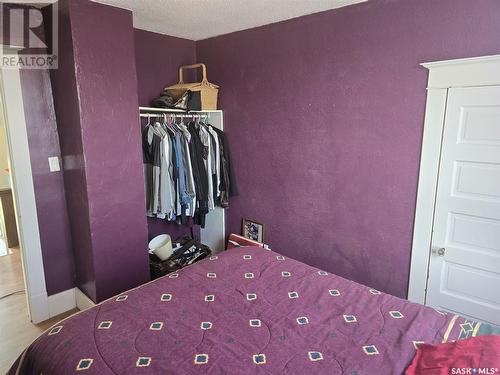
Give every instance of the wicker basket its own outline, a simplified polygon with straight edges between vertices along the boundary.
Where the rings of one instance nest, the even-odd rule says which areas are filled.
[[[208,82],[207,77],[206,68],[205,64],[198,63],[200,64],[187,65],[179,67],[179,82],[175,85],[170,86],[165,89],[172,90],[178,92],[183,92],[187,90],[190,90],[195,92],[200,91],[201,101],[201,110],[217,110],[217,102],[218,92],[219,86]],[[192,69],[198,68],[202,68],[202,82],[185,83],[183,79],[183,69]]]

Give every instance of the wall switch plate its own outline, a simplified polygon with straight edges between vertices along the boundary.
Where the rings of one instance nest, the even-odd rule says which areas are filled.
[[[50,172],[55,172],[60,171],[60,166],[59,157],[55,156],[57,157],[49,157],[48,159]]]

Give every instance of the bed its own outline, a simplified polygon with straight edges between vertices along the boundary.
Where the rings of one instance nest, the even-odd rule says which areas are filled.
[[[493,332],[492,327],[406,301],[309,266],[274,252],[256,247],[240,247],[213,256],[184,269],[122,294],[64,320],[44,333],[27,348],[12,367],[9,374],[48,374],[52,375],[78,373],[91,374],[305,374],[401,374],[410,363],[420,343],[440,343]]]

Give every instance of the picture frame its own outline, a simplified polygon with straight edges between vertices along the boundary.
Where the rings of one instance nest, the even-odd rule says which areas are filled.
[[[263,243],[264,241],[264,224],[256,221],[244,218],[242,221],[242,236],[251,240],[258,241],[256,242]]]

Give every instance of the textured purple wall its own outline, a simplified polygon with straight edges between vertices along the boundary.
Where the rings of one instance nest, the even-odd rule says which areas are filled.
[[[137,73],[139,104],[145,106],[149,106],[152,99],[156,98],[166,86],[177,83],[178,79],[178,69],[180,65],[192,64],[196,62],[196,47],[194,41],[173,37],[136,29],[134,30],[135,42],[135,57]],[[174,239],[181,236],[190,234],[189,227],[175,224],[159,219],[148,218],[148,233],[150,239],[159,234],[168,233]],[[199,233],[199,227],[196,227],[195,234]]]
[[[93,262],[87,191],[80,119],[79,103],[75,71],[75,62],[73,54],[73,44],[71,30],[69,1],[59,1],[59,42],[58,69],[50,71],[60,144],[63,161],[64,180],[68,214],[70,218],[69,222],[71,230],[76,276],[76,285],[92,299],[96,300],[96,291],[94,267]]]
[[[74,32],[74,49],[79,87],[80,106],[87,181],[87,187],[97,288],[97,297],[99,301],[149,280],[147,248],[147,225],[145,215],[145,200],[140,129],[137,125],[138,111],[137,81],[135,63],[134,37],[131,12],[86,1],[75,2],[75,16],[71,19]]]
[[[59,142],[55,117],[49,73],[42,70],[22,70],[21,76],[29,145],[40,237],[45,275],[46,286],[48,295],[55,294],[74,287],[74,270],[70,231],[65,199],[63,177],[61,172],[50,173],[47,158],[51,156],[60,156]]]
[[[407,289],[418,172],[426,93],[426,71],[417,64],[422,62],[500,53],[500,2],[496,0],[372,0],[366,3],[197,42],[197,59],[207,64],[211,81],[221,85],[220,106],[225,112],[225,122],[238,177],[240,196],[231,201],[228,226],[230,231],[239,233],[242,216],[266,223],[266,240],[277,250],[299,260],[401,297],[407,296]]]
[[[75,275],[70,232],[66,204],[63,177],[61,172],[49,172],[48,157],[61,155],[57,130],[50,78],[48,70],[26,70],[22,69],[20,74],[24,107],[27,129],[34,188],[46,287],[48,295],[52,295],[74,287],[75,283]],[[3,28],[0,33],[2,42],[20,47],[24,45],[24,41],[7,32],[9,25],[8,12],[3,12]],[[34,31],[40,38],[44,40],[44,31],[42,26]],[[27,54],[34,52],[24,48],[20,53]],[[25,6],[15,4],[16,8]],[[5,8],[12,5],[4,4]]]
[[[134,29],[135,47],[135,56],[138,84],[138,96],[140,105],[144,106],[148,106],[152,99],[156,98],[162,91],[167,86],[177,83],[178,79],[178,69],[180,65],[192,64],[196,62],[196,46],[195,42],[186,39],[178,38],[142,30]]]
[[[62,148],[65,159],[65,172],[74,174],[66,185],[69,200],[78,211],[69,211],[73,230],[81,232],[81,238],[72,240],[76,255],[77,272],[83,272],[79,276],[79,284],[94,301],[99,301],[149,280],[143,174],[140,137],[140,131],[137,125],[137,85],[132,14],[128,11],[87,1],[77,1],[69,0],[61,7],[62,22],[66,18],[66,28],[63,32],[69,35],[67,57],[66,75],[61,74],[54,86],[59,86],[57,96],[69,96],[60,99],[63,107],[65,101],[69,104],[68,108],[55,106],[70,121],[60,122]]]

